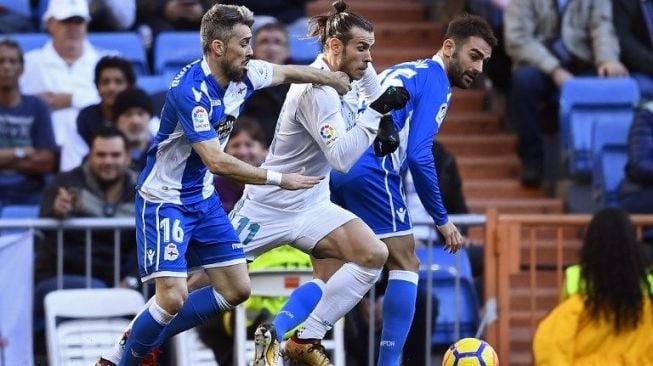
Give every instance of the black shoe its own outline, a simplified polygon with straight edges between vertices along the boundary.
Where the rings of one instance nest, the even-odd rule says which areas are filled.
[[[542,169],[530,166],[524,166],[521,175],[521,182],[523,186],[531,188],[535,188],[539,187],[542,183],[543,178],[543,174]]]

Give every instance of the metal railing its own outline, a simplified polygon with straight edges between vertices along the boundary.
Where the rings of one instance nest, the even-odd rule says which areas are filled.
[[[113,261],[114,265],[113,282],[116,287],[120,285],[122,235],[121,231],[134,229],[135,223],[135,218],[75,218],[66,220],[46,219],[0,219],[0,230],[11,229],[52,230],[56,231],[56,245],[57,249],[56,264],[57,289],[63,288],[65,270],[64,265],[64,232],[68,230],[83,231],[85,236],[85,269],[86,287],[90,288],[93,276],[92,269],[92,264],[95,259],[92,256],[93,243],[91,234],[93,230],[114,230]],[[431,271],[427,271],[426,283],[427,287],[427,301],[426,312],[427,326],[425,344],[425,355],[429,365],[431,361],[431,343],[433,307],[432,301],[433,281]],[[451,215],[450,220],[458,226],[467,227],[484,225],[486,221],[485,215],[471,215]],[[368,349],[370,353],[370,366],[374,363],[375,334],[374,323],[374,301],[371,301],[369,339]],[[437,239],[437,233],[432,221],[428,220],[415,220],[412,225],[430,228],[426,243],[430,250]],[[456,279],[456,304],[460,305],[460,272],[458,269]],[[460,335],[459,319],[460,315],[460,306],[456,306],[458,314],[454,330],[455,335]],[[428,264],[433,262],[433,255],[429,249],[427,260]],[[460,256],[456,256],[456,268],[461,269]],[[143,286],[143,296],[148,297],[147,286]]]

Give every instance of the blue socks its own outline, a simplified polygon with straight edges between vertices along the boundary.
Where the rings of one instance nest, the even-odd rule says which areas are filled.
[[[169,314],[153,301],[148,308],[139,315],[135,320],[125,346],[125,351],[121,360],[118,366],[138,366],[143,358],[147,355],[152,348],[156,346],[156,342],[166,325],[170,323],[174,316]]]
[[[169,338],[177,334],[202,324],[212,317],[222,312],[234,308],[219,293],[214,290],[212,286],[207,286],[191,292],[177,315],[163,331],[158,339],[157,346],[161,345]]]
[[[294,290],[288,300],[276,316],[273,323],[275,327],[278,341],[281,342],[285,334],[306,320],[318,303],[322,296],[324,282],[318,279],[315,279],[306,283]]]
[[[414,316],[417,291],[418,276],[416,272],[406,271],[394,270],[389,272],[389,279],[383,302],[383,327],[381,336],[379,357],[377,366],[396,366],[400,365],[402,351],[404,347]]]

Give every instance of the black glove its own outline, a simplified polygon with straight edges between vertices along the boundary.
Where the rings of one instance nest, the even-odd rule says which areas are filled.
[[[381,118],[377,135],[373,143],[375,155],[381,157],[392,153],[399,147],[400,141],[398,132],[391,115],[386,115]]]
[[[390,86],[373,102],[370,105],[371,108],[382,114],[386,114],[392,110],[400,109],[403,108],[408,101],[409,97],[409,94],[404,87],[398,87]]]

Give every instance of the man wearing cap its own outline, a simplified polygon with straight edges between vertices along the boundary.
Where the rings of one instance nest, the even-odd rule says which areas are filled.
[[[126,136],[128,143],[128,150],[132,159],[131,169],[139,173],[145,167],[146,159],[146,152],[150,145],[152,139],[158,129],[160,121],[155,117],[153,120],[152,105],[151,100],[147,93],[141,89],[137,88],[130,88],[119,93],[113,106],[114,122],[115,126]]]
[[[28,94],[37,94],[44,99],[52,111],[52,122],[57,144],[61,146],[69,134],[75,132],[75,122],[79,110],[85,106],[99,102],[99,97],[94,84],[94,68],[99,59],[100,55],[86,39],[87,25],[90,19],[87,0],[50,0],[49,5],[43,17],[47,29],[51,36],[51,40],[42,48],[33,50],[25,54],[25,71],[20,80],[21,89]]]

